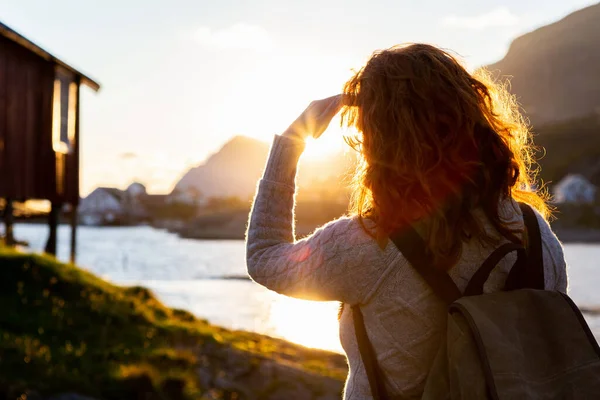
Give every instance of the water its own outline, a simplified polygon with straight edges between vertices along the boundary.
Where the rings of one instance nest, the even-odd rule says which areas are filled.
[[[235,329],[244,329],[282,338],[311,347],[322,348],[342,352],[338,337],[337,314],[337,303],[321,303],[298,300],[281,296],[247,280],[222,279],[226,277],[245,276],[245,250],[243,241],[204,241],[181,239],[177,235],[147,227],[80,227],[78,233],[78,245],[77,264],[114,283],[125,285],[141,285],[151,288],[161,301],[170,306],[186,309],[213,323]],[[600,245],[591,244],[567,244],[565,248],[565,254],[570,267],[570,295],[578,305],[600,306],[600,266],[595,263],[600,257]],[[15,226],[15,236],[21,240],[27,240],[34,251],[41,251],[44,247],[48,231],[46,225],[29,225]],[[59,226],[58,258],[66,261],[69,257],[70,229],[66,226]],[[600,337],[600,318],[586,317],[596,336]]]

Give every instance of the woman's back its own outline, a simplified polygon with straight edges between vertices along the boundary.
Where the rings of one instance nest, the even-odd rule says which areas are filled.
[[[447,306],[437,298],[429,287],[401,254],[390,242],[388,250],[396,254],[390,265],[382,266],[386,276],[374,290],[371,298],[361,305],[369,337],[374,347],[377,359],[385,377],[390,394],[404,398],[419,397],[423,390],[427,376],[445,330]],[[341,318],[341,341],[350,361],[350,376],[347,383],[346,399],[357,399],[370,398],[370,389],[364,370],[356,374],[363,368],[353,328],[352,314],[347,307]],[[542,237],[546,289],[567,292],[566,266],[561,245],[543,218],[538,216]],[[484,246],[477,238],[464,243],[460,260],[448,273],[463,292],[474,273],[493,250],[506,240],[498,237],[498,246]],[[487,293],[502,289],[511,267],[516,260],[516,255],[509,255],[494,269],[484,288]],[[523,223],[520,210],[514,201],[506,201],[503,205],[503,214],[508,220],[518,225]],[[482,211],[475,212],[487,229],[494,230]]]

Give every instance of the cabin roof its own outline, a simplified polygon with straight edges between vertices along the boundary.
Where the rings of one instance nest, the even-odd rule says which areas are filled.
[[[26,38],[16,32],[1,22],[0,23],[0,35],[16,43],[22,47],[27,49],[46,60],[54,63],[64,68],[77,75],[81,78],[81,83],[89,87],[95,91],[99,91],[100,87],[99,83],[90,78],[49,53]]]

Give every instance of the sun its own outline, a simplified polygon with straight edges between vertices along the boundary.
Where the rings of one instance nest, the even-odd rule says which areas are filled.
[[[306,147],[302,158],[311,159],[323,159],[342,152],[347,148],[347,146],[344,140],[344,131],[340,128],[339,117],[336,117],[331,123],[326,131],[318,139],[308,138],[306,141]]]

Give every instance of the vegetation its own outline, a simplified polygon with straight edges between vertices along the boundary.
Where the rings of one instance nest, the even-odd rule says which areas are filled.
[[[170,219],[188,221],[194,218],[197,214],[198,207],[195,205],[182,202],[163,202],[158,204],[148,203],[144,204],[147,210],[150,220],[157,220]]]
[[[559,237],[563,240],[565,238],[560,237],[561,229],[574,229],[578,228],[585,229],[592,229],[596,230],[600,229],[600,216],[599,212],[600,208],[597,203],[587,204],[559,204],[556,210],[556,220],[552,222],[553,229],[558,230]]]
[[[587,117],[546,125],[534,130],[534,141],[540,150],[538,156],[541,169],[539,177],[546,183],[556,183],[566,175],[570,173],[580,173],[596,185],[600,184],[600,135],[600,116],[592,115]]]
[[[265,362],[284,363],[291,368],[309,376],[330,377],[340,389],[346,373],[345,359],[340,355],[306,348],[268,337],[247,332],[231,331],[213,326],[185,311],[164,307],[147,289],[140,287],[118,287],[74,266],[60,263],[53,258],[1,249],[0,254],[0,353],[0,399],[16,399],[27,391],[34,391],[44,396],[67,392],[72,392],[104,399],[137,399],[246,398],[233,384],[228,387],[217,378],[230,374],[231,360],[237,360],[236,368],[243,364],[247,375],[251,373],[253,367]]]
[[[207,200],[206,204],[202,207],[201,212],[202,215],[208,215],[225,211],[229,211],[250,210],[250,200],[245,201],[235,196],[230,196],[228,197],[212,197]]]

